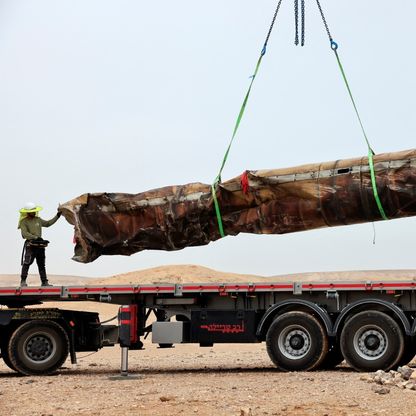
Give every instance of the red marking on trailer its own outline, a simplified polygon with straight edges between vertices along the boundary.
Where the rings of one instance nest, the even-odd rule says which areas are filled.
[[[184,290],[196,290],[200,291],[207,290],[219,290],[224,288],[224,286],[216,285],[205,285],[185,286],[184,284],[183,289]]]
[[[408,288],[414,288],[414,284],[412,283],[377,283],[373,284],[373,287],[387,287],[391,288],[395,287]]]
[[[243,320],[241,325],[237,324],[226,324],[212,323],[208,324],[200,325],[200,329],[205,329],[209,332],[217,332],[225,334],[232,333],[244,333],[245,331],[244,321]]]
[[[124,292],[133,291],[133,287],[131,286],[129,287],[72,287],[68,288],[69,293],[76,292],[84,292],[88,293],[97,292],[107,292],[111,291],[113,292],[118,291],[118,292],[122,291]]]
[[[139,290],[144,291],[174,291],[174,286],[161,286],[151,287],[143,286],[139,288],[141,289]]]
[[[39,288],[29,289],[25,288],[20,290],[22,291],[20,292],[25,293],[61,293],[61,289],[59,288],[55,288],[43,289]]]
[[[404,288],[412,288],[414,287],[413,283],[380,283],[370,282],[367,284],[358,283],[354,283],[348,284],[349,283],[337,284],[303,284],[301,288],[306,290],[311,289],[358,289],[371,290],[376,288],[380,289],[387,288],[395,288],[399,287]]]
[[[277,284],[263,285],[259,285],[255,284],[255,289],[273,290],[274,289],[293,289],[293,285],[291,284]]]
[[[247,290],[254,291],[258,289],[265,289],[263,290],[272,289],[292,289],[293,287],[292,285],[282,284],[278,284],[274,285],[256,285],[252,286],[246,285],[215,285],[206,286],[208,285],[202,286],[183,286],[183,290],[196,290],[200,291],[209,290],[222,290],[220,291],[229,290]]]
[[[15,294],[16,292],[20,292],[20,290],[18,289],[12,289],[14,290],[6,289],[0,289],[0,295],[1,293],[8,294]]]
[[[356,283],[346,284],[326,284],[328,283],[322,284],[314,284],[310,283],[308,284],[302,284],[302,289],[308,290],[309,289],[332,289],[339,288],[337,289],[358,288],[363,288],[363,290],[366,286],[364,284],[360,283],[360,284]]]

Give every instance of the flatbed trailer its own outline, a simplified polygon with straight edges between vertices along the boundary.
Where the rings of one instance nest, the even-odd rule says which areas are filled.
[[[195,343],[201,346],[211,346],[216,343],[251,343],[266,342],[268,354],[276,366],[283,371],[303,371],[334,367],[344,360],[358,371],[388,370],[408,363],[416,354],[415,340],[416,326],[416,281],[393,281],[369,280],[365,281],[276,282],[148,284],[105,286],[0,287],[0,305],[6,306],[0,310],[0,346],[2,359],[12,369],[24,375],[50,374],[60,368],[70,354],[72,363],[76,363],[76,353],[80,351],[96,351],[103,347],[120,344],[123,352],[122,365],[123,374],[127,373],[127,351],[143,348],[142,338],[152,333],[152,342],[166,348],[178,343]],[[100,323],[98,313],[51,308],[25,307],[49,301],[61,302],[82,301],[103,302],[120,305],[117,326]]]

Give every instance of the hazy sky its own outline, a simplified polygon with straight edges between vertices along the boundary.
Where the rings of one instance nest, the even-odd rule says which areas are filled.
[[[1,254],[0,273],[19,273],[22,238],[17,230],[18,210],[27,200],[43,205],[42,218],[52,218],[59,204],[86,192],[139,192],[162,186],[200,181],[211,184],[216,175],[277,2],[269,0],[153,1],[129,0],[0,0],[0,84]],[[367,151],[316,6],[313,0],[306,0],[306,47],[294,47],[293,0],[284,1],[236,140],[222,178],[227,179],[241,174],[245,169],[277,168],[365,155]],[[44,237],[52,241],[47,253],[48,273],[102,276],[160,265],[190,263],[227,271],[268,275],[312,271],[367,269],[416,268],[415,244],[416,218],[376,223],[376,245],[372,245],[373,233],[371,224],[326,229],[287,235],[227,237],[210,245],[173,252],[145,251],[129,257],[104,256],[87,266],[71,261],[73,228],[62,217],[56,225],[44,231]],[[399,4],[384,0],[321,0],[324,10],[346,70],[370,140],[377,153],[415,148],[415,121],[416,63],[414,51],[416,2],[403,0]]]

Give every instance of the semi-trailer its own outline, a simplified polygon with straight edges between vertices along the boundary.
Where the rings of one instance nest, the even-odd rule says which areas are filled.
[[[127,375],[127,350],[140,350],[143,346],[142,339],[152,333],[152,342],[164,347],[185,343],[194,343],[204,347],[220,343],[266,343],[268,353],[275,366],[284,371],[305,371],[334,367],[344,360],[357,371],[388,370],[406,364],[415,356],[416,312],[416,281],[395,280],[383,281],[375,278],[367,281],[268,282],[226,283],[198,283],[91,286],[7,287],[0,288],[0,332],[1,357],[10,369],[25,375],[51,374],[59,369],[69,356],[73,364],[79,351],[97,351],[104,347],[119,344],[122,348],[122,373]],[[117,325],[101,323],[98,313],[45,307],[48,301],[60,302],[83,301],[103,302],[120,305]]]

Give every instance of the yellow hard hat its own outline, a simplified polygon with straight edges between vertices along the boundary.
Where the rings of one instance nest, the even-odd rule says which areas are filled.
[[[28,202],[24,205],[25,206],[18,211],[22,214],[29,213],[35,213],[41,211],[43,208],[41,206],[37,206],[35,203],[31,202]]]

